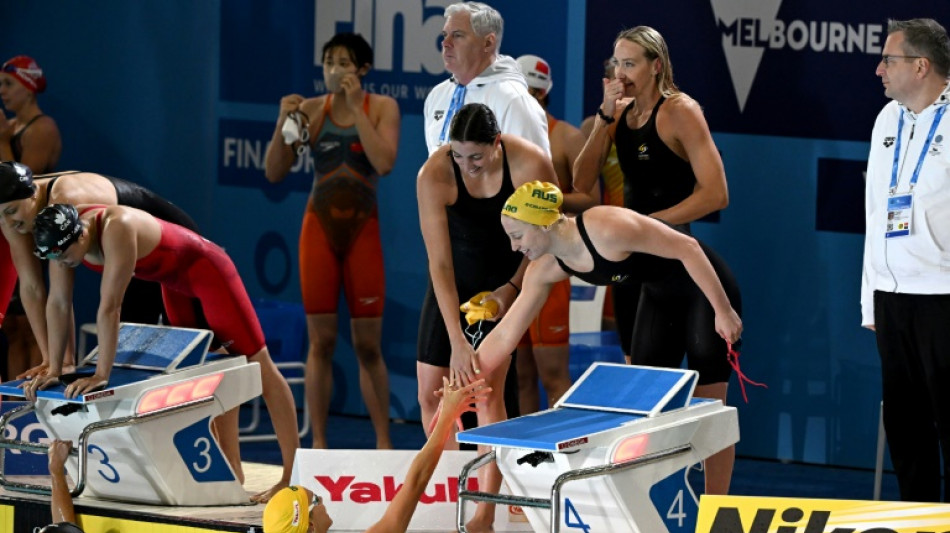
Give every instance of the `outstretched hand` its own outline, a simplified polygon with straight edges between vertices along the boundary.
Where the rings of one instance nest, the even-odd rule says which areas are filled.
[[[484,401],[492,391],[492,387],[485,387],[485,379],[479,379],[464,386],[443,376],[443,388],[434,393],[442,398],[439,404],[435,415],[430,424],[429,431],[430,435],[438,423],[444,417],[453,418],[460,432],[464,429],[460,418],[463,413],[477,411],[477,403]]]

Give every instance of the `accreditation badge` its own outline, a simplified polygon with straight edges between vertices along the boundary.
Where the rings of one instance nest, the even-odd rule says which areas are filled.
[[[907,236],[911,234],[912,210],[912,194],[906,194],[889,196],[887,206],[887,223],[886,227],[885,238],[894,238]]]

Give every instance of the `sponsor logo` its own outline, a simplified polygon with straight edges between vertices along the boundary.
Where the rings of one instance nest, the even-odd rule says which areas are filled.
[[[928,153],[932,156],[937,156],[941,154],[943,150],[942,142],[943,138],[942,135],[937,135],[933,140]]]
[[[629,275],[625,275],[617,274],[611,277],[611,282],[616,283],[621,283],[627,279]]]
[[[946,533],[950,517],[950,506],[943,504],[919,504],[913,503],[857,501],[715,496],[704,496],[701,501],[696,533],[703,533]]]
[[[377,482],[357,480],[355,475],[342,475],[338,477],[317,475],[314,480],[328,492],[331,501],[336,502],[346,501],[362,504],[381,502],[391,502],[402,486],[393,476],[383,476],[381,483]],[[429,483],[426,491],[421,495],[419,502],[424,504],[445,503],[458,503],[459,477],[449,477],[445,482]],[[478,491],[478,480],[470,477],[467,490],[472,491]]]
[[[875,55],[881,52],[886,35],[884,26],[880,24],[847,23],[835,21],[780,20],[777,16],[782,0],[760,0],[756,2],[748,2],[744,0],[711,0],[717,26],[722,36],[722,44],[739,106],[740,112],[744,109],[765,50],[776,50],[789,49],[796,52],[809,51],[823,53],[858,53]]]
[[[883,146],[887,148],[891,147],[895,142],[896,138],[893,136],[889,136],[884,138],[883,142]]]
[[[323,141],[318,144],[318,151],[321,153],[326,153],[333,150],[337,149],[340,145],[340,141]]]
[[[588,442],[588,437],[583,437],[575,439],[558,443],[558,451],[574,447],[579,446]]]
[[[83,397],[84,401],[90,401],[106,397],[113,396],[115,392],[113,388],[108,390],[106,390],[94,393],[84,395]]]
[[[649,160],[650,156],[648,152],[648,146],[645,142],[638,147],[638,160]]]
[[[314,66],[322,67],[322,46],[338,32],[349,31],[360,34],[367,40],[374,50],[374,64],[369,76],[363,80],[363,88],[369,92],[393,97],[401,103],[412,103],[411,110],[419,107],[433,86],[446,73],[439,43],[444,20],[444,8],[451,2],[444,0],[315,0],[313,59]],[[314,78],[314,91],[319,94],[327,91],[323,78]]]

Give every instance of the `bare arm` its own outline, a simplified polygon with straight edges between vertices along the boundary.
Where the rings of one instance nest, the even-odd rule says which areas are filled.
[[[657,129],[666,144],[675,152],[689,162],[697,181],[693,192],[681,202],[671,207],[651,214],[652,216],[673,224],[681,224],[691,222],[711,213],[725,208],[728,204],[728,189],[722,160],[714,143],[701,109],[695,101],[684,95],[670,100],[661,108],[657,118]]]
[[[76,520],[73,502],[64,471],[65,463],[72,448],[71,442],[56,439],[51,443],[48,452],[48,466],[51,479],[51,507],[52,523],[70,522],[75,524]]]
[[[116,355],[122,301],[128,285],[133,275],[138,252],[138,242],[136,228],[124,213],[110,216],[108,210],[101,227],[100,244],[105,259],[100,288],[100,302],[97,315],[98,356],[95,375],[76,380],[66,388],[66,396],[71,398],[107,384]]]
[[[574,189],[579,192],[590,193],[598,179],[602,167],[613,143],[612,136],[617,117],[621,114],[623,100],[618,100],[623,94],[622,85],[620,81],[603,78],[604,99],[599,109],[605,116],[614,117],[615,121],[611,123],[606,122],[599,113],[594,116],[590,131],[582,148],[575,161],[573,169]]]
[[[716,330],[727,342],[735,342],[741,335],[742,323],[732,306],[713,267],[696,239],[673,229],[657,220],[620,207],[600,207],[594,216],[584,217],[589,234],[598,236],[593,238],[594,245],[608,260],[617,260],[634,251],[681,261],[687,272],[703,293],[715,311]]]
[[[600,171],[607,157],[613,142],[608,131],[610,126],[599,116],[594,119],[592,132],[583,145],[575,160],[573,168],[573,187],[576,191],[584,193],[591,193],[600,175]]]
[[[32,253],[33,243],[32,235],[18,233],[10,228],[3,226],[3,234],[10,248],[11,257],[19,279],[19,292],[20,298],[43,358],[43,363],[49,363],[49,357],[46,321],[44,313],[47,300],[47,293],[41,261]]]
[[[368,529],[366,533],[394,533],[406,531],[420,498],[427,486],[442,454],[446,442],[452,434],[456,419],[465,412],[475,411],[473,404],[483,401],[492,389],[484,386],[484,380],[477,380],[464,387],[452,386],[444,377],[443,396],[441,408],[433,431],[423,447],[416,456],[410,466],[404,483],[395,496],[380,520]]]
[[[540,312],[554,284],[569,276],[562,270],[552,255],[546,255],[529,264],[524,277],[524,282],[521,292],[499,324],[485,337],[476,352],[472,370],[487,376],[509,358],[527,329]]]
[[[71,315],[74,274],[70,268],[59,262],[52,262],[50,266],[50,290],[47,302],[45,322],[48,336],[48,369],[44,375],[37,375],[24,386],[25,395],[28,401],[35,401],[37,391],[42,390],[49,386],[59,383],[59,378],[63,372],[64,360],[67,348],[70,344],[69,337],[72,330],[70,323]]]
[[[297,143],[290,145],[285,144],[281,131],[285,120],[291,112],[298,111],[305,100],[301,95],[292,94],[283,97],[280,102],[279,114],[272,137],[265,154],[265,178],[272,183],[281,182],[286,176],[295,161],[297,156],[296,151]]]
[[[417,198],[419,209],[420,225],[427,253],[429,272],[440,313],[444,322],[452,349],[452,368],[458,366],[467,368],[471,356],[474,352],[466,339],[459,320],[460,297],[457,293],[446,210],[446,206],[453,201],[453,184],[446,178],[448,159],[446,155],[447,149],[443,147],[436,151],[423,166],[417,179]],[[467,376],[466,384],[475,376]],[[467,298],[474,295],[460,295]]]
[[[558,144],[560,148],[558,156],[563,159],[562,164],[558,165],[558,169],[564,168],[563,175],[559,171],[558,176],[559,185],[562,191],[571,191],[564,195],[563,204],[564,213],[577,214],[599,203],[600,192],[599,179],[595,179],[594,184],[590,191],[584,192],[573,190],[573,168],[579,154],[586,140],[581,131],[566,123],[562,123],[557,127],[559,138]]]
[[[378,107],[378,119],[375,123],[363,110],[363,92],[360,86],[359,78],[354,74],[344,76],[341,84],[346,92],[347,105],[355,117],[355,125],[364,151],[371,164],[380,176],[384,176],[390,173],[395,163],[397,153],[400,130],[400,115],[398,106],[395,100],[389,97],[379,96],[371,97],[371,101]]]

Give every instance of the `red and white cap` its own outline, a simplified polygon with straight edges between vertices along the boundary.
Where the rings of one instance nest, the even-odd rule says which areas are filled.
[[[12,58],[5,62],[0,69],[4,73],[12,76],[33,93],[40,93],[44,91],[46,87],[46,79],[42,70],[33,58],[24,55],[20,55]]]
[[[525,77],[529,87],[543,90],[546,96],[553,86],[549,64],[542,58],[538,56],[529,54],[518,57],[516,61]]]

